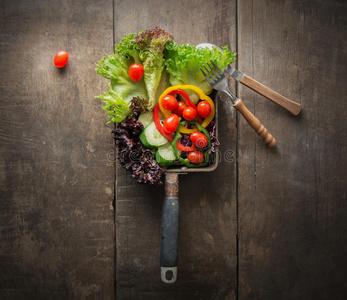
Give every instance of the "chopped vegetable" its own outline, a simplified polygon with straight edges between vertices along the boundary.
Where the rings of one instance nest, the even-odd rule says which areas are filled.
[[[221,70],[224,70],[228,64],[232,63],[236,58],[236,54],[229,51],[227,46],[223,47],[222,50],[216,47],[208,48],[199,48],[189,45],[179,45],[172,40],[165,45],[166,69],[170,76],[170,85],[193,85],[201,88],[205,94],[209,94],[212,90],[212,86],[208,83],[200,70],[201,66],[212,59]],[[191,101],[196,104],[200,97],[193,91],[188,91]]]
[[[166,166],[170,165],[176,161],[176,158],[173,152],[173,148],[171,144],[172,143],[168,143],[164,145],[159,147],[158,148],[156,151],[156,161],[162,166]]]
[[[168,140],[171,141],[173,140],[173,136],[165,131],[165,130],[161,123],[159,116],[159,104],[157,104],[154,110],[153,115],[154,122],[158,131]]]
[[[193,145],[189,147],[190,146],[184,146],[180,143],[177,140],[176,144],[176,148],[181,151],[186,152],[190,152],[195,150],[196,149],[196,145]]]
[[[186,105],[191,107],[196,108],[196,105],[191,102],[190,99],[189,94],[184,91],[180,89],[175,89],[177,90],[173,90],[168,93],[168,95],[173,95],[177,94],[181,95],[184,99],[186,103]]]
[[[157,27],[155,29],[142,31],[138,34],[133,33],[124,35],[120,42],[116,44],[114,54],[105,56],[97,65],[97,73],[110,80],[108,91],[97,97],[104,101],[103,108],[110,117],[110,122],[119,123],[114,130],[117,148],[117,157],[123,167],[131,171],[133,176],[138,182],[154,184],[160,184],[162,176],[167,166],[177,164],[195,168],[207,166],[210,162],[210,154],[216,151],[216,146],[220,144],[216,137],[216,124],[212,121],[215,115],[215,108],[214,103],[208,95],[212,89],[199,69],[206,61],[213,60],[219,68],[223,69],[235,59],[235,55],[228,51],[226,46],[221,50],[215,47],[211,49],[199,48],[189,45],[177,45],[173,40],[172,35]],[[186,119],[180,122],[181,117]]]
[[[201,100],[205,100],[210,104],[211,108],[211,113],[207,118],[202,121],[201,126],[205,127],[211,122],[214,117],[215,113],[215,108],[214,103],[211,98],[204,93],[201,88],[191,85],[175,85],[177,86],[172,86],[166,89],[160,96],[158,102],[161,111],[167,118],[171,113],[171,112],[162,107],[161,103],[164,96],[175,90],[192,90],[197,93],[197,94]],[[180,128],[180,132],[185,133],[191,133],[198,130],[194,129],[188,129],[181,126]]]
[[[216,123],[213,121],[211,121],[211,122],[206,128],[207,131],[209,132],[211,140],[211,148],[209,152],[212,153],[212,152],[216,152],[216,146],[219,146],[220,144],[220,143],[216,136]]]
[[[147,126],[140,135],[141,142],[142,142],[145,147],[152,148],[156,148],[165,144],[169,141],[158,131],[154,122],[153,122]]]
[[[153,113],[151,112],[144,112],[139,115],[138,119],[143,125],[145,127],[147,126],[154,121],[153,118]]]
[[[192,121],[191,122],[185,121],[181,122],[180,123],[181,126],[185,126],[187,123],[195,125],[199,131],[203,133],[207,137],[208,141],[207,148],[204,153],[204,159],[201,163],[197,164],[194,164],[189,161],[188,158],[183,158],[179,155],[176,143],[182,136],[179,129],[176,130],[174,139],[172,143],[174,153],[176,158],[183,164],[188,167],[202,167],[206,166],[209,162],[210,155],[211,141],[210,135],[206,129],[196,122]]]
[[[205,127],[211,122],[214,117],[215,113],[215,109],[214,104],[212,100],[209,96],[205,95],[203,91],[199,88],[191,85],[178,85],[167,88],[160,96],[158,102],[160,109],[166,117],[170,115],[170,111],[169,111],[162,106],[162,101],[163,97],[168,94],[173,92],[185,89],[189,89],[195,91],[199,96],[201,100],[205,100],[210,104],[211,108],[211,112],[209,116],[204,120],[202,121],[199,115],[198,118],[199,124],[200,124],[204,127]],[[180,126],[180,132],[183,133],[190,133],[195,132],[198,130],[195,128],[189,129],[182,126]],[[189,100],[189,96],[187,96],[188,98]]]
[[[155,125],[158,130],[167,140],[172,141],[173,141],[174,137],[172,135],[165,131],[165,130],[160,121],[159,116],[159,104],[157,104],[154,110],[153,116]],[[194,145],[191,147],[186,147],[180,144],[177,139],[175,144],[178,150],[184,151],[187,152],[192,151],[196,149],[196,145]]]

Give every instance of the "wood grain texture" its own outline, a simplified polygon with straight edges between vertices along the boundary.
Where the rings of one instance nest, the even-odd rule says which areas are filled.
[[[245,103],[277,138],[277,147],[272,149],[266,148],[250,129],[244,120],[240,119],[239,164],[239,299],[343,299],[347,293],[346,282],[347,221],[346,214],[347,169],[346,162],[346,96],[347,92],[346,53],[346,25],[347,7],[345,1],[240,1],[239,14],[239,69],[268,86],[302,104],[302,113],[295,117],[240,84],[240,95]]]
[[[112,1],[0,1],[0,60],[1,64],[0,85],[0,222],[0,299],[114,299],[114,230],[112,209],[114,178],[113,162],[109,160],[107,155],[114,147],[109,133],[112,129],[105,126],[107,119],[94,97],[105,88],[104,82],[94,71],[96,61],[107,51],[112,51],[112,28],[113,20]],[[70,57],[67,67],[60,70],[53,65],[53,59],[56,52],[63,49],[69,51]]]
[[[222,161],[219,167],[212,173],[180,175],[180,231],[178,273],[176,284],[170,285],[160,282],[160,235],[161,211],[164,194],[164,187],[154,187],[138,185],[128,172],[117,165],[116,196],[117,283],[117,299],[234,299],[236,283],[236,230],[235,145],[235,120],[228,101],[220,105],[220,117],[223,121],[220,125],[220,134]],[[158,26],[173,34],[177,43],[189,43],[195,45],[204,42],[211,42],[220,46],[228,45],[235,51],[236,2],[224,1],[148,1],[126,1],[115,1],[115,30],[116,42],[120,40],[122,34],[153,28]]]
[[[297,115],[300,113],[301,109],[301,105],[298,103],[291,100],[276,92],[262,84],[245,74],[244,74],[240,82],[260,94],[291,112],[292,114]]]

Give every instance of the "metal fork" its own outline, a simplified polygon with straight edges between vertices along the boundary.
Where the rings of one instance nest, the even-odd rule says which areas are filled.
[[[209,83],[215,90],[223,92],[229,96],[232,102],[234,108],[236,108],[243,116],[249,124],[264,141],[268,147],[272,147],[276,145],[276,140],[260,122],[246,107],[243,103],[243,101],[232,94],[230,90],[229,91],[228,81],[224,74],[217,66],[211,59],[211,65],[206,62],[208,68],[204,65],[205,72],[201,67],[200,69],[206,79]]]

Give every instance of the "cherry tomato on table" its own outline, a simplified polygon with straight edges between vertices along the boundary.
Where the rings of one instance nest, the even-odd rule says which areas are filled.
[[[190,151],[187,155],[188,160],[192,163],[194,164],[198,164],[202,162],[203,162],[204,158],[204,157],[203,153],[197,150],[191,152]]]
[[[197,115],[197,112],[195,108],[191,107],[186,107],[183,111],[183,115],[184,119],[189,120],[187,121],[191,121],[194,120]]]
[[[180,101],[177,104],[176,110],[175,108],[173,111],[173,113],[177,114],[179,117],[183,115],[182,114],[184,110],[187,107],[185,103],[186,102]]]
[[[63,68],[67,63],[68,61],[68,57],[69,57],[67,52],[63,50],[57,53],[54,58],[54,65],[59,68]]]
[[[132,81],[137,82],[142,78],[144,73],[144,69],[143,65],[135,63],[129,67],[129,76]]]
[[[197,107],[198,114],[202,117],[205,118],[209,116],[211,112],[211,105],[206,101],[200,101]]]
[[[166,95],[162,100],[162,106],[166,109],[172,111],[176,109],[178,105],[177,100],[174,96],[170,95]]]
[[[206,147],[208,143],[208,141],[207,137],[203,133],[197,132],[193,132],[190,136],[190,141],[191,139],[192,143],[196,145],[197,147],[202,148]]]
[[[177,115],[176,114],[172,114],[167,118],[165,120],[163,126],[166,132],[170,133],[174,133],[176,130],[179,124],[179,119]]]

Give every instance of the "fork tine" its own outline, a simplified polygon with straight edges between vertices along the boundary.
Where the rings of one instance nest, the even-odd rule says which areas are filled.
[[[209,77],[213,82],[217,81],[218,76],[216,77],[212,74],[211,73],[209,69],[204,65],[205,66],[203,66],[207,73],[208,73]]]
[[[222,76],[220,75],[216,72],[212,66],[207,63],[206,63],[209,67],[211,71],[211,73],[212,71],[216,79],[220,78]]]
[[[211,59],[210,61],[211,63],[214,67],[217,72],[221,75],[223,75],[223,73],[218,67]]]
[[[204,76],[206,80],[207,80],[210,85],[214,84],[213,83],[213,79],[212,81],[211,78],[204,72],[202,68],[200,68],[200,69]]]

